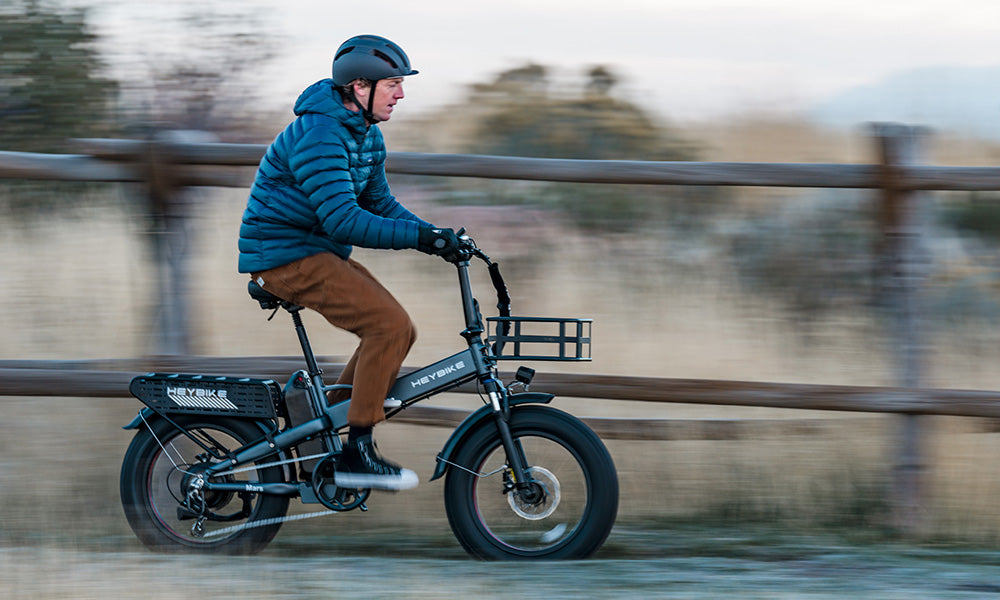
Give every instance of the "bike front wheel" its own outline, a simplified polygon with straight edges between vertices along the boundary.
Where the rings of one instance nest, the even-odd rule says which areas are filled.
[[[525,458],[531,483],[528,489],[518,489],[496,426],[490,421],[470,434],[456,454],[454,463],[462,467],[450,466],[445,485],[445,502],[449,523],[462,546],[474,556],[484,559],[578,559],[590,556],[604,543],[615,521],[618,502],[618,480],[612,458],[598,436],[579,419],[551,407],[523,406],[512,410],[509,423],[513,440]]]
[[[155,419],[135,435],[123,461],[120,483],[121,498],[127,521],[139,539],[150,549],[167,552],[185,551],[228,554],[252,554],[264,548],[277,533],[288,506],[288,498],[251,492],[205,492],[196,504],[186,499],[191,477],[215,461],[205,449],[166,421]],[[252,421],[240,419],[182,416],[174,420],[219,457],[263,437],[263,431]],[[280,466],[253,467],[233,476],[223,475],[218,480],[275,483],[285,480]],[[207,518],[199,519],[189,511],[192,504]]]

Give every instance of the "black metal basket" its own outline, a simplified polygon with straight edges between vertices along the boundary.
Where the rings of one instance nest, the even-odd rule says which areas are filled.
[[[492,345],[494,357],[499,360],[515,359],[541,361],[591,361],[591,319],[528,317],[488,317],[488,340]]]

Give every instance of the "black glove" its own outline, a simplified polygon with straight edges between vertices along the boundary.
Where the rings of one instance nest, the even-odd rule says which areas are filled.
[[[459,248],[459,239],[453,230],[449,228],[443,228],[421,227],[418,234],[418,244],[417,249],[425,253],[440,256],[452,263],[462,255]]]

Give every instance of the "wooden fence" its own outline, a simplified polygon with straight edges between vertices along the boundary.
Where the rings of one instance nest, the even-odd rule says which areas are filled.
[[[874,152],[880,160],[873,164],[788,164],[561,160],[437,154],[389,153],[387,171],[400,174],[620,184],[853,188],[880,190],[872,200],[880,204],[883,262],[889,266],[884,284],[894,308],[894,347],[898,387],[880,388],[575,375],[538,374],[533,387],[561,395],[643,401],[753,406],[901,414],[902,425],[892,493],[896,525],[906,532],[920,529],[921,477],[923,470],[921,415],[945,415],[1000,418],[1000,393],[990,391],[925,389],[922,380],[923,345],[918,292],[923,279],[924,207],[930,190],[985,191],[1000,190],[1000,167],[946,167],[922,165],[924,129],[884,123],[873,127]],[[0,151],[0,178],[145,183],[151,202],[162,213],[178,216],[181,210],[172,201],[185,186],[246,186],[264,151],[263,145],[184,142],[167,138],[148,140],[77,140],[82,154],[53,156]],[[294,368],[282,359],[199,359],[188,363],[178,356],[110,363],[0,361],[0,395],[123,396],[131,375],[151,370],[176,370],[285,376]],[[679,439],[685,436],[733,436],[738,429],[728,423],[696,432],[666,422],[604,419],[590,422],[605,436],[645,439]],[[414,422],[452,422],[458,415],[415,406],[410,416]]]
[[[914,191],[919,190],[990,191],[1000,190],[1000,167],[949,167],[908,164],[800,164],[778,163],[593,160],[575,160],[400,152],[389,152],[386,171],[399,174],[567,182],[617,184],[887,189]],[[0,151],[0,178],[44,180],[111,182],[149,182],[148,161],[154,158],[171,164],[171,184],[181,186],[245,187],[252,179],[252,173],[223,168],[257,166],[267,146],[257,144],[197,143],[96,139],[77,140],[83,154],[55,155]],[[905,143],[908,128],[879,130],[877,139],[886,144]]]

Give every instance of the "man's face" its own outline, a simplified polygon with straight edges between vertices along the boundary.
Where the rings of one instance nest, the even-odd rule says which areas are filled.
[[[395,105],[404,96],[402,82],[403,78],[381,79],[376,83],[374,94],[374,102],[372,106],[372,112],[377,122],[389,121]],[[360,103],[367,107],[372,87],[355,85],[355,93]]]

